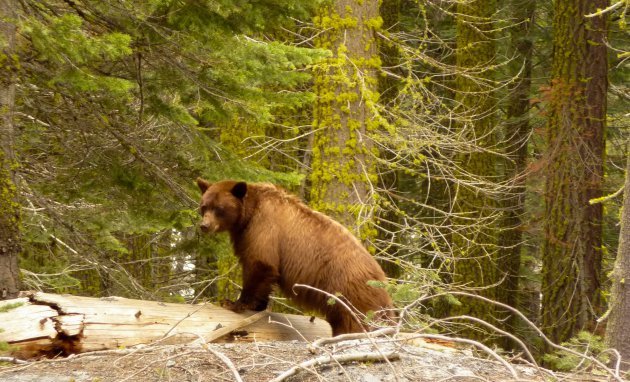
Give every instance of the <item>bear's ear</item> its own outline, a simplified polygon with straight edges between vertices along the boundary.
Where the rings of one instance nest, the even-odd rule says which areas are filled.
[[[243,199],[247,192],[247,184],[244,182],[237,182],[233,187],[231,191],[232,195],[234,195],[236,198]]]
[[[209,182],[201,178],[197,178],[196,182],[202,194],[206,192],[205,191],[212,185]]]

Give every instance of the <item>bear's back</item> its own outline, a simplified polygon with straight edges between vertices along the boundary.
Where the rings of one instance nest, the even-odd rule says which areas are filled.
[[[294,288],[294,284],[306,284],[333,294],[340,293],[353,303],[360,311],[376,310],[391,305],[391,301],[385,290],[367,285],[368,280],[385,281],[385,274],[377,263],[354,235],[339,223],[325,215],[311,209],[305,205],[296,197],[281,189],[269,184],[255,184],[249,189],[256,192],[255,202],[256,206],[250,222],[252,240],[258,240],[273,248],[265,248],[277,251],[277,263],[281,277],[279,284],[284,293],[300,305],[309,308],[320,308],[329,305],[325,302],[328,298],[323,294],[303,289],[299,290]]]

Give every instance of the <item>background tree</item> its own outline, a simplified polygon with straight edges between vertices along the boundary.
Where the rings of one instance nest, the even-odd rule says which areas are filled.
[[[630,279],[630,141],[626,137],[626,149],[622,156],[626,158],[625,179],[623,187],[614,194],[604,199],[609,199],[613,196],[618,196],[621,190],[623,194],[623,203],[619,221],[620,229],[618,233],[619,239],[617,254],[610,277],[611,286],[608,310],[609,314],[606,326],[605,341],[607,347],[616,349],[619,353],[621,362],[620,366],[621,370],[626,372],[630,370],[630,304],[628,288],[628,281]],[[622,43],[626,40],[615,40],[615,34],[619,32],[613,30],[611,34],[612,48],[616,53],[616,63],[622,62],[630,56],[630,47]],[[611,83],[612,92],[619,101],[630,101],[630,94],[625,80],[623,84]],[[586,16],[590,18],[606,16],[618,9],[628,5],[627,1],[616,1],[609,7],[592,13]],[[627,29],[627,8],[616,17],[618,21],[619,31],[623,36]],[[610,119],[623,126],[623,117]],[[616,357],[611,357],[611,367],[617,361]],[[626,108],[621,112],[627,118]],[[603,200],[595,200],[594,202],[603,202]],[[615,107],[615,101],[611,105]],[[623,135],[627,135],[627,129]],[[618,44],[620,48],[615,48]]]
[[[542,295],[542,327],[547,336],[554,341],[565,341],[582,329],[592,329],[596,317],[601,311],[602,208],[600,204],[590,205],[588,200],[602,196],[607,84],[606,17],[585,19],[584,15],[606,7],[607,1],[559,1],[554,3],[553,38],[553,60],[550,84],[547,94],[548,108],[544,229]]]
[[[497,267],[500,273],[499,278],[505,278],[497,294],[498,300],[510,306],[522,308],[525,304],[519,284],[521,268],[521,260],[524,241],[523,236],[523,222],[526,212],[525,206],[528,151],[528,140],[531,134],[530,111],[530,95],[532,79],[532,61],[534,42],[534,21],[536,5],[536,0],[515,0],[509,5],[516,24],[510,31],[510,50],[513,56],[509,70],[514,81],[508,86],[508,96],[505,119],[505,157],[503,163],[506,181],[513,182],[513,189],[502,200],[503,217],[498,242]],[[514,331],[516,324],[516,318],[508,312],[507,326]],[[505,346],[512,346],[508,342]]]
[[[624,371],[630,370],[630,318],[630,295],[628,283],[630,279],[630,161],[630,156],[628,156],[626,174],[627,172],[624,188],[623,207],[620,224],[620,237],[617,256],[613,270],[610,278],[612,283],[608,322],[606,326],[606,343],[608,347],[616,349],[619,353],[622,362],[621,366]]]
[[[333,56],[318,68],[315,79],[315,90],[317,97],[314,109],[314,134],[310,200],[313,207],[333,217],[354,230],[363,239],[374,237],[375,233],[372,226],[375,206],[375,185],[377,181],[373,156],[377,153],[371,138],[378,125],[374,112],[375,104],[378,100],[377,73],[380,65],[375,34],[382,24],[377,1],[336,0],[321,7],[316,18],[316,25],[324,31],[317,38],[317,47],[332,50]]]
[[[494,94],[493,83],[496,74],[493,69],[496,64],[496,34],[493,17],[496,11],[496,1],[476,1],[457,3],[457,40],[456,63],[458,71],[455,83],[458,92],[456,96],[457,107],[456,111],[460,116],[458,128],[468,141],[475,145],[474,149],[458,155],[457,161],[465,174],[470,174],[480,181],[494,183],[498,176],[497,169],[497,158],[494,153],[497,143],[497,120],[496,107],[497,101]],[[478,289],[480,294],[490,298],[496,298],[496,285],[501,281],[496,266],[498,241],[496,231],[497,198],[477,183],[462,181],[457,186],[454,205],[457,216],[454,220],[454,224],[461,226],[461,233],[452,236],[456,246],[454,256],[453,281],[458,284]],[[486,320],[492,320],[494,313],[494,307],[478,301],[465,300],[453,309],[455,313],[472,315]]]
[[[9,0],[0,4],[0,43],[2,47],[0,58],[3,68],[3,74],[0,78],[0,114],[2,118],[0,122],[0,299],[15,298],[19,290],[19,280],[18,259],[22,246],[19,227],[20,221],[20,206],[17,200],[17,192],[15,178],[15,168],[16,164],[14,152],[15,129],[14,124],[15,80],[17,73],[17,67],[14,56],[15,50],[17,1]]]

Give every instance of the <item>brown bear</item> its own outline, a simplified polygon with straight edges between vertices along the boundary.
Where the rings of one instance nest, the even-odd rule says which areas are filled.
[[[266,310],[273,285],[278,285],[285,295],[302,308],[317,311],[325,316],[332,328],[334,335],[362,331],[370,327],[359,322],[339,303],[329,303],[330,297],[318,291],[301,287],[294,287],[295,284],[304,284],[332,294],[343,296],[342,300],[361,313],[383,310],[378,317],[393,317],[391,312],[392,302],[388,294],[384,289],[368,285],[369,280],[386,281],[385,273],[359,241],[341,224],[322,214],[311,209],[283,189],[270,184],[240,182],[227,180],[212,184],[202,179],[197,179],[197,183],[203,195],[200,204],[202,218],[201,231],[214,233],[228,231],[233,245],[235,255],[239,258],[243,271],[243,288],[237,302],[226,302],[225,307],[237,312],[245,310]]]

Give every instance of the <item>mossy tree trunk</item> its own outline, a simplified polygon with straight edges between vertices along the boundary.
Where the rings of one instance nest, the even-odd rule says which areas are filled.
[[[499,235],[498,268],[501,273],[500,277],[505,278],[497,296],[498,300],[512,307],[519,307],[520,300],[519,275],[521,263],[522,235],[523,217],[525,213],[526,178],[525,174],[528,151],[528,140],[531,130],[529,118],[530,102],[529,94],[531,85],[533,42],[532,37],[532,29],[536,0],[512,0],[513,17],[518,23],[511,31],[510,41],[512,54],[516,55],[519,59],[513,60],[510,71],[514,77],[514,81],[509,89],[505,130],[505,152],[504,169],[506,178],[514,187],[504,200],[503,205],[504,215],[502,223],[502,229]],[[515,315],[508,315],[505,321],[506,325],[513,330],[515,323]],[[506,341],[505,346],[509,347],[514,344]]]
[[[554,2],[552,75],[548,95],[547,157],[545,199],[542,287],[542,329],[549,338],[556,342],[566,341],[581,330],[591,329],[597,314],[601,312],[600,280],[602,251],[602,204],[589,205],[589,200],[601,196],[604,157],[607,80],[606,23],[605,17],[585,18],[585,15],[607,7],[607,0],[558,0]]]
[[[15,164],[14,151],[14,131],[13,114],[15,95],[15,66],[13,62],[14,58],[16,29],[13,23],[16,13],[17,2],[13,0],[3,0],[0,4],[0,30],[3,44],[0,59],[3,73],[0,79],[0,226],[0,299],[9,299],[17,297],[19,290],[19,279],[18,256],[21,251],[21,246],[19,225],[20,217],[20,207],[17,201],[17,191],[15,185],[14,168]]]
[[[627,165],[622,215],[621,216],[621,225],[619,237],[619,244],[617,256],[611,278],[612,283],[610,301],[610,313],[606,329],[606,336],[605,336],[607,347],[616,349],[619,353],[623,362],[621,366],[624,371],[630,370],[630,150]],[[630,149],[630,141],[627,149]]]
[[[398,262],[399,248],[391,243],[395,242],[397,234],[397,227],[400,223],[401,218],[396,205],[391,201],[384,198],[381,202],[382,210],[379,215],[378,224],[379,231],[377,240],[379,249],[384,256],[379,262],[386,274],[390,277],[396,278],[400,277],[402,269]],[[394,108],[396,99],[403,84],[401,80],[403,76],[399,67],[401,62],[400,48],[390,39],[380,38],[378,48],[382,63],[383,72],[378,77],[378,88],[380,96],[379,100],[385,109]],[[394,153],[386,149],[380,154],[386,164],[378,171],[382,174],[380,179],[381,187],[385,190],[401,190],[401,179],[404,175],[402,171],[390,167],[390,163],[394,162]],[[397,31],[400,22],[401,0],[384,0],[380,3],[379,12],[383,20],[382,33],[387,34]],[[388,123],[395,122],[391,120]]]
[[[492,79],[494,75],[491,67],[496,55],[492,18],[496,10],[496,0],[478,0],[457,4],[457,43],[456,64],[460,72],[456,79],[457,97],[458,106],[456,110],[462,118],[458,126],[475,148],[457,156],[463,170],[476,180],[470,182],[466,185],[460,184],[454,207],[458,215],[453,222],[460,227],[453,237],[456,247],[453,281],[468,288],[479,288],[479,294],[489,298],[495,298],[495,289],[490,287],[497,282],[497,272],[495,268],[497,242],[495,228],[491,222],[497,209],[497,203],[487,192],[497,175],[497,161],[495,155],[485,150],[496,146],[495,127],[496,100],[490,86],[486,85],[484,80]],[[463,299],[461,304],[452,310],[452,314],[466,314],[490,321],[495,311],[491,305],[468,299]],[[476,337],[475,331],[468,335]]]
[[[378,99],[377,84],[377,71],[380,66],[375,32],[381,27],[382,21],[379,15],[379,8],[377,0],[338,0],[321,7],[315,22],[323,31],[317,39],[318,47],[330,49],[334,55],[321,65],[315,75],[315,88],[317,99],[314,110],[314,124],[315,133],[312,151],[311,204],[314,208],[338,220],[355,231],[361,239],[367,240],[375,236],[372,220],[376,203],[374,186],[376,186],[375,162],[374,157],[377,153],[370,136],[378,125],[374,120],[373,105]]]

